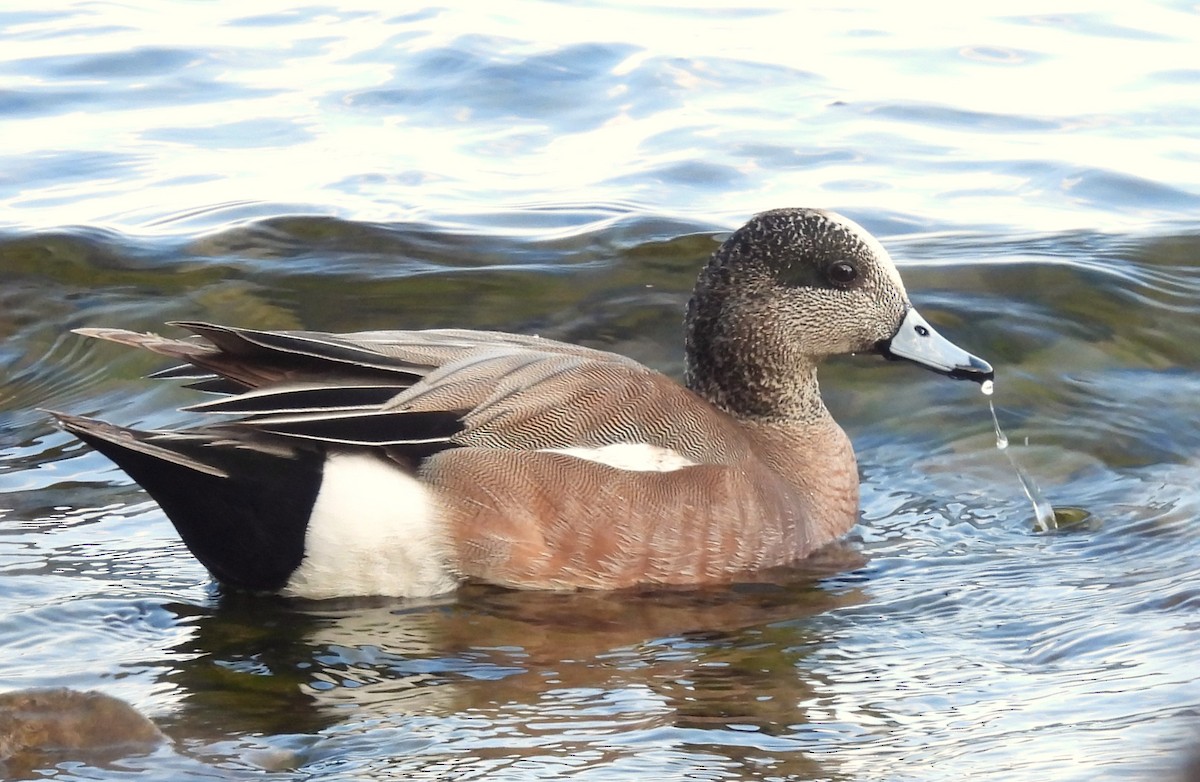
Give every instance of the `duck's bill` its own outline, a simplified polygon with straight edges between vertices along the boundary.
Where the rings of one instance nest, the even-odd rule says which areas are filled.
[[[982,383],[994,379],[994,370],[989,363],[961,349],[935,331],[914,308],[910,308],[895,335],[877,344],[877,350],[886,358],[893,360],[906,360],[955,379],[967,379]]]

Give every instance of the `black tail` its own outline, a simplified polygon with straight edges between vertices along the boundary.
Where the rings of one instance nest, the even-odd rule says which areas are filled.
[[[317,443],[295,443],[266,438],[248,440],[244,431],[235,440],[216,427],[177,432],[145,432],[119,427],[92,419],[53,413],[63,427],[113,461],[152,496],[172,522],[188,548],[220,583],[256,591],[276,591],[283,588],[303,558],[306,527],[321,484],[325,448]]]

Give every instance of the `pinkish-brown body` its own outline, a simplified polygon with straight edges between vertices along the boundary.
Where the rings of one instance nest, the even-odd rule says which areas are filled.
[[[850,440],[828,416],[818,426],[794,427],[727,423],[728,464],[699,464],[665,472],[625,470],[563,454],[468,448],[445,451],[432,458],[423,473],[445,504],[455,567],[465,576],[514,587],[613,589],[648,583],[679,584],[729,581],[738,575],[792,563],[845,533],[857,519],[858,477]],[[819,473],[810,469],[815,460],[823,466]]]

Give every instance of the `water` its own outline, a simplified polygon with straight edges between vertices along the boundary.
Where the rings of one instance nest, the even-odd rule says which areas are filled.
[[[1044,533],[1058,529],[1058,522],[1055,509],[1023,467],[1019,463],[1012,452],[1008,450],[1009,440],[1000,425],[993,400],[989,398],[988,404],[994,427],[997,449],[1005,453],[1023,490],[1033,507],[1037,528]],[[994,391],[994,381],[988,380],[981,385],[982,393],[991,398]]]
[[[1198,455],[1200,443],[1200,159],[1195,4],[1015,3],[929,10],[866,2],[845,6],[511,2],[486,13],[470,2],[408,11],[353,1],[330,6],[163,3],[6,5],[0,19],[0,605],[0,689],[63,685],[121,696],[156,721],[172,742],[146,756],[42,760],[42,776],[57,779],[446,779],[974,779],[1141,780],[1170,778],[1200,740]],[[998,409],[1022,466],[1055,502],[1057,533],[1036,534],[1029,505],[972,387],[865,356],[834,361],[821,374],[828,403],[854,440],[863,476],[862,519],[843,544],[775,583],[644,595],[539,595],[474,588],[445,601],[300,603],[219,594],[145,495],[106,462],[50,426],[42,407],[156,428],[189,423],[194,395],[170,383],[141,381],[160,361],[69,335],[69,328],[109,325],[160,331],[173,318],[333,330],[458,325],[529,332],[613,349],[679,376],[681,313],[697,269],[720,235],[760,208],[810,204],[841,210],[881,237],[898,261],[914,302],[941,332],[996,366],[1004,397]]]

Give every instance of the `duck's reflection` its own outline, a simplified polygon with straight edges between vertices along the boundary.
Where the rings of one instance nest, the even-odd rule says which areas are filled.
[[[211,742],[233,734],[312,734],[351,722],[364,725],[415,718],[478,719],[515,741],[536,734],[542,747],[549,733],[603,732],[615,735],[627,730],[666,727],[706,730],[746,730],[769,736],[788,734],[806,721],[802,704],[811,700],[813,683],[801,661],[824,640],[804,619],[862,599],[859,590],[828,580],[862,564],[859,554],[838,545],[795,568],[764,574],[759,580],[720,588],[615,592],[516,592],[473,584],[444,599],[419,603],[376,600],[301,602],[224,594],[211,609],[172,606],[184,622],[194,623],[197,632],[177,652],[167,675],[181,690],[182,709],[163,727],[172,735]],[[733,759],[754,747],[715,742],[713,747]],[[493,740],[470,749],[479,758],[497,749]]]

